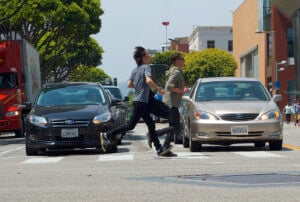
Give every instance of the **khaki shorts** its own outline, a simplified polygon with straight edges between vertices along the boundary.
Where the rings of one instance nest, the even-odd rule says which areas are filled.
[[[294,119],[296,120],[300,120],[300,114],[294,114]]]

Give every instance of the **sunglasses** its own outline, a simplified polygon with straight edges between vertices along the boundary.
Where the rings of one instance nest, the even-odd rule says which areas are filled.
[[[182,57],[176,58],[179,60],[184,61],[186,60]]]

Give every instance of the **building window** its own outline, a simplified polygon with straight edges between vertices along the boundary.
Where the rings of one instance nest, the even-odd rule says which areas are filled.
[[[288,29],[287,31],[287,35],[288,51],[288,56],[289,58],[294,57],[294,52],[293,37],[293,29]]]
[[[207,41],[207,48],[215,48],[215,41]]]
[[[228,51],[232,52],[233,50],[233,44],[232,40],[229,40],[228,43]]]

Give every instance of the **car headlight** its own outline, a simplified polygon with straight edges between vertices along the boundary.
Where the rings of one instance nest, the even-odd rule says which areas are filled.
[[[104,122],[108,122],[112,117],[111,113],[103,113],[105,114],[98,115],[94,117],[93,122],[96,126],[97,125],[100,124]]]
[[[194,117],[197,119],[212,120],[219,120],[217,119],[219,118],[214,115],[205,111],[199,110],[194,110]]]
[[[32,124],[39,126],[43,126],[47,125],[47,121],[46,118],[38,116],[32,115],[30,116],[29,117],[29,122]]]
[[[279,120],[281,117],[281,115],[279,111],[277,110],[273,110],[268,112],[267,112],[262,115],[257,119],[262,120],[270,120],[274,119],[275,120]]]

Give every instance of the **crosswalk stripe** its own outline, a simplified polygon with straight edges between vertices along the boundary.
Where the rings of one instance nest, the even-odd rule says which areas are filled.
[[[33,164],[48,163],[56,163],[62,160],[65,157],[48,157],[46,158],[32,158],[25,160],[27,161],[22,162],[22,164]]]
[[[15,151],[20,150],[24,148],[24,146],[20,146],[22,147],[17,147],[12,149],[0,152],[0,156],[2,156],[8,153]]]
[[[134,159],[134,155],[132,154],[128,154],[124,155],[103,155],[99,156],[98,161],[117,161],[128,160],[132,160]]]
[[[192,152],[194,153],[188,152],[180,152],[176,153],[177,155],[177,157],[170,157],[173,159],[205,159],[209,158],[209,157],[201,153],[197,152]]]
[[[262,151],[253,151],[251,152],[233,152],[233,153],[244,156],[254,158],[272,157],[282,157],[282,155],[279,155],[274,153]]]

